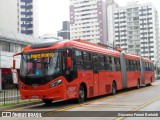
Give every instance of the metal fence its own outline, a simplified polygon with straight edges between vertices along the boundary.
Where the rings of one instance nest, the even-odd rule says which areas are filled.
[[[0,106],[13,105],[19,104],[23,102],[30,102],[34,101],[35,103],[35,100],[29,100],[31,99],[27,100],[29,99],[25,100],[21,100],[20,96],[20,92],[16,84],[6,84],[2,86],[4,87],[3,88],[0,92]]]
[[[19,90],[17,89],[3,89],[0,94],[0,105],[4,105],[12,103],[18,103],[20,98],[19,94]]]
[[[6,83],[2,85],[2,90],[0,92],[0,105],[4,105],[12,103],[18,103],[20,99],[19,89],[18,88],[16,84],[10,84],[12,83],[8,84],[10,83]]]

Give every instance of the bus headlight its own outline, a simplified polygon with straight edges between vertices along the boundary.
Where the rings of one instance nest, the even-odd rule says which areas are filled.
[[[50,84],[50,88],[52,88],[59,85],[60,84],[62,84],[62,80],[60,79]]]

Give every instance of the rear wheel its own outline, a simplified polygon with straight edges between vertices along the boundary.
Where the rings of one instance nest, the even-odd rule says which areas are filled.
[[[116,83],[114,81],[112,84],[112,94],[115,95],[116,93]]]
[[[147,86],[152,86],[152,77],[150,80],[150,83],[147,84]]]
[[[42,101],[46,104],[52,104],[52,101],[54,100],[50,99],[42,99]]]
[[[137,83],[137,89],[141,88],[140,87],[140,80],[138,80]]]
[[[85,90],[83,86],[80,86],[78,94],[77,102],[80,103],[84,102],[85,100],[85,93],[86,95]]]

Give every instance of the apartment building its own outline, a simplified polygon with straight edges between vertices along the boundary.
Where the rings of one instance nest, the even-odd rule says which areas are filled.
[[[59,31],[57,31],[57,36],[61,37],[65,40],[68,40],[66,39],[70,40],[70,22],[68,21],[63,21],[62,29]]]
[[[138,4],[138,3],[134,1],[135,2],[130,2],[126,5],[128,6],[116,8],[114,11],[114,25],[115,43],[117,47],[122,47],[125,52],[137,55],[144,57],[150,58],[152,60],[156,63],[160,60],[159,57],[159,26],[158,13],[154,6],[150,3],[144,4]]]
[[[95,43],[106,43],[107,41],[107,25],[106,8],[106,4],[105,0],[70,0],[70,36],[71,40],[76,39],[81,39],[89,41]]]
[[[9,30],[7,31],[12,31],[16,33],[17,32],[28,35],[32,35],[37,37],[38,35],[38,4],[38,0],[0,0],[0,27]]]

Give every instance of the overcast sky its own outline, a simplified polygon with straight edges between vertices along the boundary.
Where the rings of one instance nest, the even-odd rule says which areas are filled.
[[[69,20],[69,8],[70,0],[38,0],[39,11],[39,35],[45,34],[47,33],[51,33],[56,34],[58,30],[60,30],[62,26],[62,21]],[[160,0],[138,0],[140,4],[141,3],[146,3],[150,2],[154,4],[154,5],[157,9],[160,14],[160,7],[157,5],[160,5]],[[132,1],[130,0],[115,0],[119,5],[124,6],[126,5],[127,1]]]

